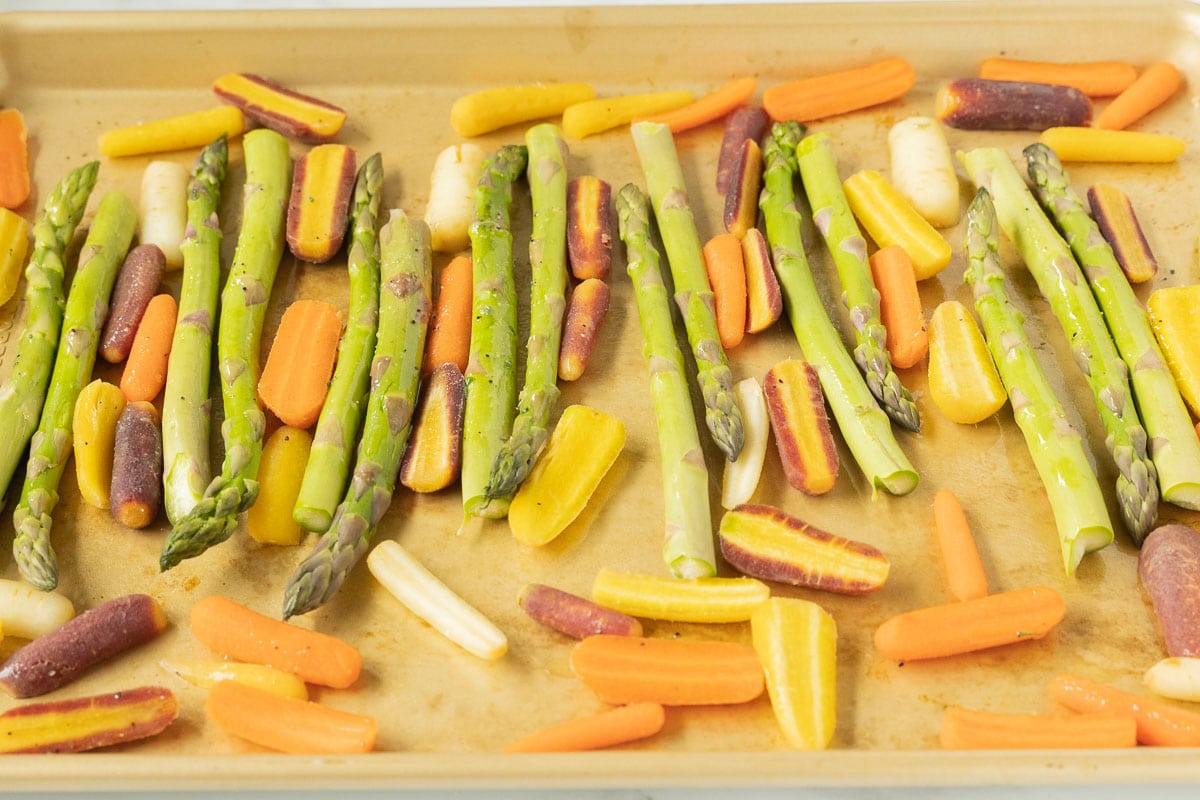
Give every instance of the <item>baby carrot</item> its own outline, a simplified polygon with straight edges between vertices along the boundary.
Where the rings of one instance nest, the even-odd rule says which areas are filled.
[[[1146,68],[1136,80],[1110,102],[1093,120],[1093,127],[1112,130],[1123,130],[1168,101],[1181,87],[1183,79],[1178,69],[1168,62],[1158,62]]]
[[[304,429],[315,424],[322,408],[336,360],[342,327],[341,313],[337,307],[323,301],[313,300],[297,300],[287,307],[282,317],[258,383],[258,393],[263,403],[285,424]]]
[[[1119,94],[1129,87],[1137,78],[1137,70],[1131,63],[1121,61],[1067,62],[1053,62],[996,57],[986,59],[980,64],[979,77],[992,80],[1019,81],[1072,86],[1090,97],[1111,97]]]
[[[763,669],[754,649],[733,642],[686,639],[648,638],[603,634],[585,638],[573,648],[570,659],[572,671],[605,702],[615,703],[654,702],[669,706],[729,704],[747,702],[761,695],[765,686]]]
[[[159,294],[152,298],[141,319],[121,378],[120,387],[128,402],[153,401],[161,391],[165,383],[167,368],[177,316],[177,303],[171,294]]]
[[[1077,714],[1020,714],[998,713],[952,706],[946,710],[938,737],[944,749],[1009,749],[1110,748],[1136,746],[1136,722],[1132,716],[1114,712],[1102,711]]]
[[[900,662],[949,656],[1019,642],[1042,638],[1060,622],[1065,614],[1065,605],[1059,593],[1047,586],[1034,586],[960,602],[924,608],[893,616],[878,627],[873,638],[876,649],[883,657]]]
[[[710,93],[699,97],[691,103],[677,109],[647,117],[649,121],[665,124],[676,134],[697,127],[720,118],[733,111],[752,97],[756,87],[756,80],[752,77],[743,77],[732,80]]]
[[[361,670],[361,654],[354,646],[338,638],[263,615],[223,596],[211,595],[193,605],[190,616],[190,624],[194,636],[209,648],[230,659],[271,666],[294,673],[310,683],[337,688],[347,688],[356,681]]]
[[[727,350],[740,344],[746,331],[747,297],[746,275],[740,238],[731,232],[714,236],[705,243],[702,250],[707,274],[714,296],[716,321],[722,346]]]
[[[1107,162],[1126,163],[1169,163],[1175,161],[1186,150],[1186,140],[1171,135],[1127,130],[1113,130],[1080,126],[1061,126],[1048,128],[1041,132],[1039,139],[1041,143],[1052,149],[1061,161]]]
[[[293,754],[350,754],[370,752],[374,747],[377,734],[377,723],[373,718],[350,713],[309,701],[280,695],[230,680],[216,682],[209,691],[205,705],[207,716],[226,732],[267,748]]]
[[[773,86],[763,93],[763,106],[775,121],[793,120],[805,122],[847,113],[894,100],[903,96],[915,83],[915,71],[904,58],[894,57],[856,68],[811,77]]]
[[[509,743],[504,748],[504,752],[565,752],[597,749],[626,743],[649,737],[659,732],[665,723],[665,710],[661,704],[652,702],[638,702],[602,711],[586,717],[569,720],[534,732]]]
[[[1064,673],[1052,679],[1049,685],[1049,692],[1052,698],[1073,711],[1081,712],[1110,711],[1132,716],[1136,722],[1138,742],[1146,745],[1200,747],[1200,713],[1178,707],[1155,699],[1138,696],[1107,684]]]
[[[898,245],[888,245],[875,252],[869,259],[873,280],[880,295],[880,315],[886,331],[886,345],[895,367],[903,369],[917,365],[927,355],[929,340],[913,263],[906,251]]]
[[[986,596],[988,592],[987,579],[966,516],[958,499],[953,492],[947,489],[940,489],[934,497],[934,515],[935,527],[946,571],[948,588],[953,599],[961,601],[972,600]]]
[[[429,325],[421,375],[426,376],[443,363],[449,362],[456,365],[460,373],[466,370],[469,351],[473,289],[473,264],[470,256],[463,254],[455,257],[443,267],[439,275],[435,309]]]
[[[31,189],[28,159],[27,132],[22,113],[16,109],[8,108],[0,110],[0,208],[14,209],[19,207],[27,200]]]

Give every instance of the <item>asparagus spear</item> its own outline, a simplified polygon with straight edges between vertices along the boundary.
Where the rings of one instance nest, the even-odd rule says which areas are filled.
[[[253,505],[258,493],[257,473],[262,450],[265,417],[257,401],[260,338],[267,306],[283,250],[285,213],[289,195],[291,163],[287,139],[265,127],[249,132],[242,138],[246,173],[241,227],[228,277],[220,299],[221,311],[217,337],[218,366],[224,411],[222,430],[225,451],[221,472],[210,482],[203,497],[166,537],[160,557],[160,569],[165,570],[229,538],[237,524],[238,514]]]
[[[180,247],[183,257],[183,268],[178,313],[164,391],[162,425],[164,466],[164,502],[168,518],[173,524],[181,521],[199,501],[211,477],[209,450],[210,380],[212,329],[217,317],[222,234],[217,213],[228,160],[228,139],[223,135],[206,147],[196,158],[188,190],[186,235]]]
[[[1158,491],[1156,469],[1146,454],[1147,438],[1129,388],[1127,368],[1118,355],[1096,302],[1069,248],[1041,210],[1007,153],[999,148],[979,148],[959,156],[975,184],[989,189],[1001,227],[1015,246],[1066,334],[1074,355],[1092,391],[1100,418],[1106,431],[1106,444],[1119,471],[1116,486],[1117,501],[1126,527],[1138,542],[1153,527],[1157,517]]]
[[[371,368],[371,389],[352,479],[327,531],[319,539],[310,555],[299,566],[285,589],[283,617],[306,613],[329,601],[367,549],[376,525],[389,507],[408,438],[417,393],[428,319],[431,313],[432,273],[429,229],[423,221],[410,218],[396,209],[379,232],[381,255],[381,283],[378,333]]]
[[[1080,433],[1071,426],[1064,409],[1036,359],[1035,351],[1025,332],[1024,316],[1009,301],[1004,274],[999,265],[997,219],[991,196],[986,188],[980,188],[968,210],[967,254],[968,263],[964,278],[972,287],[988,346],[1012,405],[1015,420],[1024,436],[1031,456],[1048,495],[1062,549],[1063,562],[1068,574],[1073,574],[1085,553],[1109,545],[1113,536],[1105,502]]]
[[[509,497],[488,498],[485,491],[497,453],[508,437],[515,417],[517,357],[517,301],[513,270],[513,254],[510,216],[513,184],[525,170],[529,156],[526,146],[506,145],[486,158],[475,195],[475,218],[470,229],[473,259],[474,295],[469,362],[464,374],[467,395],[464,416],[461,482],[465,515],[501,519],[507,512]]]
[[[1200,441],[1152,330],[1146,312],[1135,295],[1109,244],[1069,183],[1068,176],[1053,151],[1040,143],[1025,149],[1029,172],[1040,202],[1064,234],[1085,275],[1119,354],[1129,371],[1134,397],[1151,444],[1149,449],[1163,500],[1191,509],[1200,509]]]
[[[733,389],[733,379],[715,322],[712,291],[707,278],[701,246],[672,135],[668,125],[650,122],[637,122],[631,129],[673,279],[676,302],[683,311],[684,324],[697,368],[697,377],[706,410],[705,420],[714,440],[729,461],[735,461],[742,448],[744,437],[741,415]]]
[[[764,145],[764,189],[760,196],[760,203],[786,308],[795,336],[806,359],[816,367],[824,394],[841,432],[855,460],[873,486],[896,495],[908,494],[917,486],[918,476],[896,441],[888,417],[881,409],[846,349],[823,304],[807,262],[801,231],[801,217],[795,201],[794,181],[797,168],[795,150],[804,129],[798,122],[776,123]]]
[[[628,183],[618,193],[616,200],[620,236],[627,249],[627,272],[634,287],[643,341],[643,355],[648,369],[658,431],[662,466],[665,528],[664,558],[673,575],[684,578],[715,575],[715,557],[708,491],[708,477],[691,402],[683,357],[677,343],[667,290],[662,277],[658,252],[649,239],[649,201],[637,186]]]
[[[33,228],[33,252],[26,270],[26,322],[17,345],[17,353],[10,374],[0,390],[0,418],[9,427],[6,435],[0,438],[0,507],[41,414],[60,333],[65,303],[64,282],[65,252],[82,217],[96,180],[100,162],[89,162],[66,175],[51,193]]]
[[[312,446],[293,513],[294,520],[307,530],[322,532],[328,529],[334,512],[344,492],[365,407],[369,384],[370,354],[374,351],[379,313],[379,249],[377,231],[383,172],[381,155],[376,153],[363,164],[358,173],[353,204],[348,262],[351,292],[348,323],[340,344],[336,368],[317,425]]]
[[[917,431],[920,425],[919,412],[909,393],[893,369],[886,345],[886,332],[880,320],[879,295],[874,285],[866,253],[866,243],[854,220],[841,185],[829,135],[819,133],[805,137],[796,148],[797,164],[803,186],[813,212],[813,219],[831,254],[841,282],[843,300],[848,310],[855,340],[854,359],[865,376],[868,387],[891,419],[908,430]]]
[[[48,592],[56,587],[58,578],[55,554],[50,544],[51,515],[58,498],[58,485],[72,451],[74,406],[81,390],[90,379],[114,281],[136,230],[137,212],[132,202],[121,192],[109,192],[102,200],[81,252],[66,302],[59,342],[41,419],[32,438],[26,474],[13,520],[16,535],[13,546],[15,560],[23,578],[37,588]]]
[[[529,250],[532,278],[529,334],[526,347],[527,359],[524,384],[519,396],[511,434],[497,453],[484,494],[490,499],[510,498],[525,479],[549,437],[549,419],[559,395],[557,376],[567,277],[566,254],[566,201],[567,195],[566,146],[558,126],[541,123],[526,132],[528,156],[527,174],[533,211],[533,227]]]

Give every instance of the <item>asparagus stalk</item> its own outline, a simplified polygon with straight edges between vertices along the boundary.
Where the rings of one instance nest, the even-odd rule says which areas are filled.
[[[529,255],[532,274],[529,333],[526,350],[527,357],[524,384],[519,396],[511,434],[497,453],[484,494],[490,499],[511,498],[530,471],[549,438],[549,420],[560,393],[556,385],[567,279],[566,235],[567,171],[565,161],[567,147],[557,126],[549,123],[531,127],[526,134],[528,157],[527,177],[530,189],[533,218]]]
[[[287,139],[266,128],[253,130],[242,138],[246,173],[241,226],[230,271],[220,299],[221,311],[217,337],[218,368],[224,412],[222,431],[225,449],[221,472],[209,484],[204,495],[187,516],[175,524],[164,543],[160,558],[160,569],[165,570],[226,540],[236,528],[239,513],[252,506],[258,495],[257,472],[262,450],[265,416],[257,401],[260,339],[266,310],[283,250],[285,213],[289,195],[291,163]]]
[[[824,394],[844,439],[856,462],[872,485],[895,495],[907,494],[917,486],[919,476],[896,442],[888,417],[881,409],[844,345],[824,306],[807,261],[801,233],[801,216],[796,204],[794,181],[797,168],[795,150],[804,129],[798,122],[775,123],[764,145],[764,189],[760,196],[760,203],[786,308],[795,336],[806,359],[816,367]]]
[[[212,332],[217,316],[220,274],[220,251],[222,234],[217,213],[228,160],[228,139],[223,135],[206,147],[196,158],[188,190],[186,234],[180,248],[184,259],[178,312],[164,392],[162,419],[164,470],[164,502],[168,519],[173,523],[180,522],[200,500],[212,476],[209,453],[210,375]]]
[[[65,306],[61,332],[46,398],[36,432],[32,436],[27,470],[13,520],[16,533],[13,548],[18,569],[27,582],[46,592],[55,589],[58,579],[56,557],[50,544],[51,516],[58,499],[58,486],[72,451],[74,407],[82,387],[91,380],[101,330],[106,316],[113,284],[136,230],[137,212],[132,202],[121,192],[110,192],[102,199],[80,255]]]
[[[1037,197],[1066,238],[1087,279],[1118,352],[1127,367],[1134,397],[1150,442],[1150,453],[1162,498],[1177,505],[1200,511],[1200,441],[1195,434],[1191,419],[1155,337],[1146,312],[1138,300],[1107,241],[1073,189],[1057,156],[1046,145],[1034,144],[1024,150]]]
[[[51,193],[33,228],[33,252],[26,270],[26,322],[17,345],[17,352],[10,374],[0,390],[0,418],[8,426],[6,435],[0,438],[0,508],[30,439],[37,427],[42,410],[60,333],[65,304],[64,282],[65,252],[82,217],[96,180],[100,162],[89,162],[66,175]]]
[[[369,385],[370,356],[375,348],[379,311],[380,256],[377,232],[383,173],[381,156],[377,152],[363,164],[357,176],[351,221],[348,267],[351,293],[348,323],[340,344],[336,368],[317,425],[312,446],[293,513],[294,520],[307,530],[322,532],[328,529],[334,512],[344,492],[365,408]]]
[[[411,427],[432,300],[432,272],[429,228],[424,223],[394,209],[379,233],[381,283],[378,331],[371,368],[371,388],[353,475],[329,527],[291,577],[284,592],[283,617],[306,613],[328,602],[367,549],[377,524],[389,507]]]
[[[633,283],[643,341],[643,355],[649,372],[662,465],[665,529],[664,558],[673,575],[685,578],[715,575],[715,555],[708,490],[708,477],[691,402],[683,357],[677,343],[667,290],[662,277],[659,254],[649,239],[649,200],[637,186],[628,183],[618,193],[616,200],[620,236],[627,249],[627,273]]]
[[[1085,553],[1109,545],[1113,536],[1105,502],[1080,433],[1071,426],[1064,409],[1036,359],[1035,351],[1026,334],[1024,317],[1009,301],[1004,274],[999,263],[996,213],[988,189],[980,188],[968,209],[967,264],[964,278],[972,287],[987,343],[1012,405],[1015,420],[1023,434],[1031,456],[1048,496],[1061,544],[1064,565],[1068,574],[1073,574]]]
[[[893,369],[886,345],[886,331],[880,320],[879,294],[874,285],[867,257],[866,242],[853,218],[840,181],[829,135],[820,133],[805,137],[796,148],[798,170],[813,213],[813,220],[833,258],[842,288],[842,297],[848,311],[855,341],[853,356],[871,391],[891,419],[908,430],[919,431],[920,421],[917,406]]]
[[[485,160],[475,195],[475,218],[469,231],[472,245],[474,290],[470,353],[464,377],[466,382],[461,483],[465,515],[500,519],[506,515],[510,497],[489,498],[485,492],[496,456],[509,435],[515,415],[517,359],[517,302],[513,268],[513,249],[510,217],[513,185],[526,169],[528,154],[526,146],[510,145],[502,147]]]
[[[1007,153],[999,148],[977,148],[960,156],[975,185],[988,188],[1001,228],[1016,247],[1059,322],[1091,390],[1106,433],[1106,445],[1118,469],[1116,496],[1124,524],[1135,540],[1140,541],[1154,525],[1157,517],[1158,491],[1156,469],[1146,454],[1147,438],[1129,388],[1127,368],[1118,355],[1096,302],[1069,248],[1042,211]]]
[[[700,241],[689,202],[671,131],[667,125],[650,122],[638,122],[630,126],[660,232],[673,280],[676,302],[682,310],[687,337],[696,363],[698,381],[706,410],[705,420],[715,442],[730,462],[740,454],[744,440],[742,420],[733,387],[733,379],[715,322],[712,291],[707,278]]]

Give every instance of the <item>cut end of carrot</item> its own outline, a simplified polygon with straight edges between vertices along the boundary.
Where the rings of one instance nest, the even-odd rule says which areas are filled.
[[[15,209],[24,204],[30,195],[31,185],[28,158],[27,133],[23,115],[17,108],[0,109],[0,208]]]
[[[285,310],[259,381],[258,392],[261,400],[283,423],[299,428],[309,428],[316,422],[323,406],[336,359],[342,326],[342,317],[338,308],[324,301],[300,300],[293,303]]]

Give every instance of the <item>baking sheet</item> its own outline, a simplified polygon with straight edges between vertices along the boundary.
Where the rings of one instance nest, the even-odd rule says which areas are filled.
[[[120,594],[142,590],[160,599],[174,625],[159,640],[92,673],[59,694],[67,697],[155,682],[170,686],[181,697],[181,718],[158,738],[94,755],[5,759],[8,788],[157,788],[197,785],[270,787],[846,784],[1169,781],[1198,779],[1196,751],[942,753],[935,742],[942,711],[950,703],[1011,712],[1049,710],[1045,682],[1067,670],[1139,691],[1141,672],[1163,653],[1136,582],[1136,553],[1126,537],[1086,559],[1074,579],[1063,575],[1050,511],[1009,410],[976,427],[943,420],[927,396],[923,367],[902,372],[923,414],[921,434],[897,434],[923,481],[909,497],[874,496],[842,446],[843,476],[830,496],[808,499],[786,485],[776,453],[770,451],[757,501],[775,504],[821,528],[878,545],[893,562],[890,583],[874,596],[846,598],[775,587],[777,594],[814,598],[833,614],[839,625],[838,730],[829,753],[793,753],[778,734],[766,696],[740,707],[672,709],[660,736],[616,752],[514,757],[495,752],[517,734],[602,707],[568,670],[570,641],[527,620],[515,603],[521,586],[536,579],[586,596],[600,567],[663,574],[657,441],[632,295],[619,255],[614,266],[612,307],[588,374],[564,388],[560,408],[578,401],[618,415],[628,427],[628,445],[581,520],[556,541],[538,550],[517,546],[501,521],[459,530],[458,492],[419,497],[400,490],[376,537],[396,539],[509,634],[511,652],[499,663],[477,661],[418,621],[378,588],[362,565],[331,604],[298,623],[346,637],[364,651],[364,677],[351,691],[313,690],[314,699],[380,719],[379,752],[356,758],[277,757],[226,736],[203,717],[203,694],[159,669],[159,659],[208,656],[187,632],[187,610],[197,597],[220,592],[274,615],[286,580],[308,549],[259,547],[240,529],[230,541],[161,575],[156,563],[166,524],[141,532],[126,531],[81,502],[68,472],[52,532],[65,591],[81,609]],[[386,167],[385,204],[421,214],[435,153],[458,140],[448,123],[449,105],[463,92],[510,82],[588,80],[601,95],[684,87],[700,94],[733,77],[753,73],[762,88],[792,78],[900,54],[915,65],[919,83],[903,102],[811,126],[833,134],[843,176],[864,167],[887,171],[886,134],[894,120],[932,110],[932,92],[945,79],[972,74],[979,59],[999,54],[1028,58],[1170,60],[1197,86],[1196,11],[1186,3],[957,3],[829,5],[223,13],[11,14],[0,16],[0,101],[26,113],[37,190],[23,211],[29,218],[64,171],[97,156],[95,139],[104,130],[208,106],[213,78],[228,71],[256,72],[346,107],[350,120],[339,139],[364,155],[380,150]],[[968,511],[993,590],[1044,582],[1064,592],[1069,616],[1049,638],[1003,650],[902,667],[876,657],[869,640],[876,625],[894,612],[947,600],[931,523],[932,494],[953,488]],[[1191,87],[1141,127],[1182,136],[1192,145],[1177,165],[1070,167],[1080,189],[1101,178],[1126,189],[1146,224],[1163,270],[1139,295],[1165,284],[1194,281],[1196,154]],[[1113,483],[1091,401],[1032,282],[1006,250],[1014,290],[1028,313],[1040,358],[1078,410],[1072,416],[1087,432],[1104,486]],[[712,187],[720,125],[679,136],[679,153],[702,236],[719,231],[721,199]],[[344,257],[319,268],[284,257],[263,345],[287,302],[303,296],[347,303]],[[571,144],[570,172],[597,174],[615,187],[642,179],[628,134],[621,129]],[[755,376],[798,350],[783,324],[730,352],[735,378]],[[963,301],[961,228],[946,232],[956,251],[951,267],[921,288],[927,315],[943,298]],[[91,206],[110,188],[136,195],[146,157],[104,161]],[[236,145],[222,205],[226,265],[234,245],[243,174]],[[748,626],[647,623],[648,633],[748,641]],[[998,144],[1016,156],[1034,134],[947,132],[953,148]],[[0,374],[7,372],[21,309],[15,300],[0,312]],[[527,274],[528,212],[516,219],[518,281]],[[706,443],[717,522],[721,455]],[[833,276],[822,246],[812,238],[809,255],[819,276]],[[515,127],[478,139],[486,149],[521,139]],[[1195,515],[1163,505],[1161,519],[1194,522]],[[119,373],[101,366],[96,375],[116,381]],[[190,165],[194,152],[166,156]],[[2,575],[17,575],[6,555]]]

